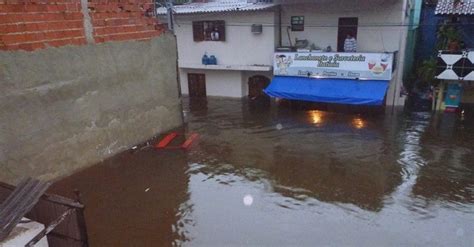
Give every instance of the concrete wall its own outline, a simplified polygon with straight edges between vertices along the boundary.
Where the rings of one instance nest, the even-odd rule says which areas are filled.
[[[33,52],[11,51],[0,52],[0,138],[0,181],[13,182],[24,176],[30,176],[50,179],[68,174],[77,169],[93,164],[162,132],[180,125],[182,121],[176,73],[176,49],[174,36],[168,34],[146,41],[131,41],[103,43],[98,45],[72,46],[45,49]]]
[[[275,46],[276,33],[274,28],[275,14],[273,11],[260,11],[256,12],[246,12],[224,13],[209,14],[189,15],[177,15],[175,28],[178,42],[179,58],[180,64],[201,64],[201,59],[206,51],[209,55],[216,55],[219,64],[230,65],[272,65],[272,57]],[[226,41],[222,42],[218,41],[209,41],[193,42],[193,36],[192,21],[198,21],[201,20],[224,20],[226,23]],[[251,24],[263,24],[263,33],[254,35],[251,31]]]

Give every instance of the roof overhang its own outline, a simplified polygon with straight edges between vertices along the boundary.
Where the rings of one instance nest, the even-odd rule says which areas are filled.
[[[474,0],[461,0],[457,1],[453,0],[438,0],[438,2],[435,10],[435,14],[438,15],[474,15]]]
[[[266,10],[276,6],[278,4],[268,3],[248,3],[247,1],[233,0],[235,1],[229,0],[231,1],[222,1],[199,3],[192,3],[180,5],[177,5],[173,7],[174,14],[197,14],[208,13],[231,12],[254,11]],[[157,8],[157,15],[164,15],[167,13],[167,9],[165,7]]]

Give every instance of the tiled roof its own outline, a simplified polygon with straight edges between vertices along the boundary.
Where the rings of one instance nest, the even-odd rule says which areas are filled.
[[[267,9],[277,5],[272,3],[264,3],[260,2],[254,3],[250,3],[246,0],[214,0],[216,1],[201,3],[192,3],[180,5],[177,5],[173,7],[175,14],[183,14],[206,13],[220,12],[243,11],[255,11]],[[161,7],[157,9],[157,14],[161,15],[167,12],[165,7]]]
[[[440,15],[474,15],[474,0],[461,0],[457,1],[453,0],[438,0],[438,2],[435,10],[435,14]]]

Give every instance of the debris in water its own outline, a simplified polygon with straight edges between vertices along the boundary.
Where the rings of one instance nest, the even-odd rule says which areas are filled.
[[[137,146],[133,146],[132,149],[133,150],[137,149],[138,147]]]
[[[276,129],[279,130],[281,130],[283,128],[282,123],[281,125],[280,123],[276,125]]]
[[[245,195],[243,199],[243,202],[245,206],[251,206],[253,203],[253,197],[250,195]]]

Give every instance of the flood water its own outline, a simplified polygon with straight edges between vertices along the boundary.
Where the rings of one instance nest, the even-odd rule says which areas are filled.
[[[293,110],[272,105],[270,109],[250,106],[245,100],[210,99],[206,102],[189,102],[186,98],[183,104],[185,124],[179,131],[186,134],[197,133],[201,136],[187,152],[179,150],[156,151],[150,146],[143,146],[123,153],[57,182],[50,191],[72,197],[74,189],[80,189],[86,208],[86,220],[91,246],[392,246],[474,246],[474,121],[459,115],[397,112],[374,116],[335,113],[313,110]]]

